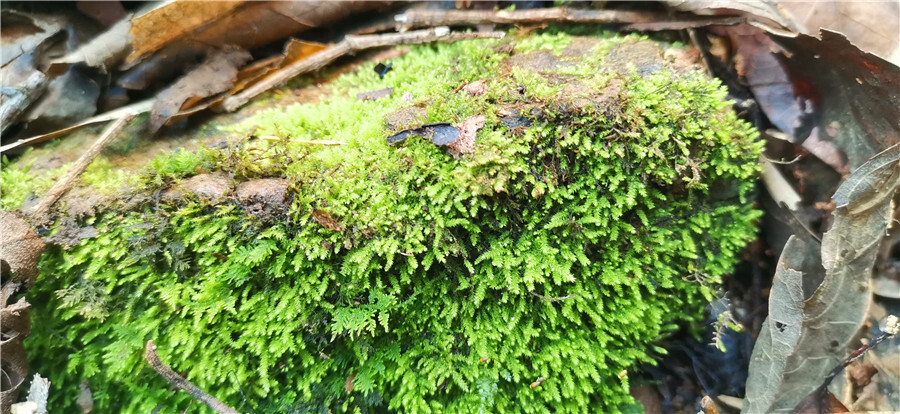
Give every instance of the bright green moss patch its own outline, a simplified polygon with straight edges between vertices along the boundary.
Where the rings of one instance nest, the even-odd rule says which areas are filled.
[[[11,162],[4,156],[0,170],[0,187],[2,191],[0,198],[0,205],[3,209],[10,210],[18,209],[22,207],[26,198],[31,195],[40,196],[50,189],[57,179],[61,176],[73,165],[68,163],[39,174],[30,173],[34,160],[21,166]],[[102,194],[115,195],[124,187],[139,182],[134,174],[116,168],[109,159],[101,156],[97,158],[90,164],[79,178],[79,185],[88,186]]]
[[[27,347],[34,368],[54,381],[51,397],[58,410],[72,409],[80,382],[89,379],[98,411],[149,412],[162,403],[166,412],[185,409],[191,397],[174,392],[142,361],[144,343],[153,338],[163,359],[200,387],[246,412],[614,412],[632,402],[623,372],[652,359],[653,342],[678,323],[697,320],[713,283],[735,263],[738,251],[755,235],[750,196],[761,146],[751,128],[728,110],[721,86],[698,73],[675,75],[668,68],[639,78],[597,66],[592,73],[529,70],[530,61],[515,66],[487,40],[419,47],[394,62],[394,69],[381,81],[368,66],[335,81],[333,97],[325,102],[269,110],[234,127],[235,133],[278,136],[281,141],[247,141],[224,151],[174,154],[151,164],[158,184],[206,170],[227,172],[239,181],[281,176],[289,182],[287,213],[256,213],[238,187],[233,198],[213,206],[190,200],[150,203],[144,210],[104,216],[95,223],[100,235],[67,251],[57,250],[42,261],[43,281],[31,294],[36,323]],[[473,152],[458,157],[418,136],[389,147],[384,139],[394,132],[386,120],[409,107],[425,114],[413,123],[460,122],[473,115],[486,116]],[[390,98],[358,102],[355,93],[393,86]],[[460,86],[485,80],[485,94],[470,96]],[[326,147],[291,140],[342,140],[346,145]],[[555,47],[577,39],[550,38]]]

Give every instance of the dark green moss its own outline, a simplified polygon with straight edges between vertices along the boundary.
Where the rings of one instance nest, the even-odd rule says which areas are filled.
[[[240,180],[276,176],[288,178],[292,203],[286,216],[248,214],[241,199],[210,206],[196,201],[173,201],[122,215],[108,215],[97,221],[100,235],[68,251],[57,250],[43,260],[41,286],[31,294],[36,324],[28,345],[33,367],[53,381],[53,403],[58,410],[71,409],[79,382],[89,378],[98,411],[148,412],[161,403],[169,410],[186,408],[190,396],[173,392],[142,360],[143,343],[153,338],[163,359],[206,391],[247,412],[353,412],[612,412],[631,402],[625,370],[653,359],[652,342],[678,322],[696,320],[717,279],[731,268],[741,247],[754,236],[755,213],[749,201],[761,146],[751,128],[728,111],[721,85],[697,73],[674,74],[668,69],[642,77],[604,69],[536,72],[505,64],[489,40],[413,48],[381,82],[367,66],[336,81],[333,98],[319,105],[300,105],[267,111],[234,129],[287,138],[280,141],[249,141],[222,154],[184,153],[154,163],[158,183],[197,172],[197,165],[234,174]],[[424,107],[428,122],[459,122],[478,113],[487,117],[473,153],[456,158],[417,136],[388,147],[384,116],[414,104]],[[376,101],[355,101],[355,92],[394,86],[394,96]],[[488,78],[485,95],[468,96],[459,85]],[[346,142],[336,147],[312,146],[291,140],[329,139]],[[510,129],[503,118],[514,118],[531,126]],[[565,87],[582,82],[582,95]]]

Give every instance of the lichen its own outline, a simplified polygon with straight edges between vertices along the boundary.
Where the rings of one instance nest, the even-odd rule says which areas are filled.
[[[33,368],[52,379],[55,410],[71,410],[80,382],[88,379],[99,411],[148,412],[161,403],[168,411],[187,407],[190,396],[172,391],[142,360],[143,343],[153,338],[163,359],[194,383],[235,407],[262,412],[551,412],[614,412],[631,403],[625,371],[654,358],[654,341],[681,322],[696,321],[718,278],[730,270],[740,249],[753,237],[757,213],[749,203],[761,147],[753,130],[730,111],[721,85],[699,73],[620,71],[597,65],[594,71],[535,71],[511,64],[506,54],[493,51],[496,41],[483,40],[413,47],[410,53],[393,61],[394,69],[381,81],[367,66],[337,79],[327,101],[267,110],[231,128],[235,135],[276,136],[278,140],[246,140],[223,151],[180,152],[153,162],[144,174],[146,185],[160,189],[177,179],[205,171],[221,171],[243,182],[272,176],[287,179],[289,192],[252,209],[239,197],[212,206],[190,196],[150,203],[133,212],[111,212],[94,221],[100,235],[68,250],[56,249],[41,262],[42,280],[29,294],[36,323],[27,344]],[[472,153],[455,157],[420,136],[389,146],[384,139],[393,132],[384,119],[410,106],[424,109],[420,123],[461,121],[476,114],[486,117]],[[356,101],[355,93],[392,86],[393,96],[373,101]],[[574,40],[556,34],[551,42],[535,41],[527,48],[564,47]],[[481,96],[469,96],[460,86],[483,79],[488,90]],[[342,140],[341,146],[314,146],[297,140]],[[566,85],[584,85],[576,95]],[[283,202],[286,208],[265,208]]]

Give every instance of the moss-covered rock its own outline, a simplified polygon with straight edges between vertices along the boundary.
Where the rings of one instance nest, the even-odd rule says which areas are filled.
[[[368,65],[333,82],[332,96],[322,102],[266,110],[234,127],[235,133],[275,138],[246,140],[222,150],[183,151],[154,161],[143,179],[147,201],[131,212],[113,210],[88,220],[100,233],[68,250],[57,248],[42,261],[42,278],[30,296],[35,320],[28,351],[34,368],[51,379],[54,411],[71,411],[80,382],[89,379],[98,411],[148,412],[161,403],[168,412],[187,407],[190,396],[172,391],[142,360],[143,343],[153,338],[164,361],[205,390],[245,412],[612,412],[631,402],[626,371],[653,358],[653,342],[679,322],[697,320],[712,284],[734,264],[737,253],[754,234],[755,213],[749,200],[761,145],[750,127],[734,117],[718,83],[664,55],[654,43],[633,37],[583,38],[546,34],[521,41],[515,50],[491,39],[415,47],[381,81]],[[414,134],[390,146],[386,138],[404,129],[442,121],[474,131],[474,147],[454,153]],[[393,86],[388,98],[358,102],[356,93]],[[322,139],[345,142],[337,147],[299,142]],[[463,125],[468,118],[484,116],[482,128]],[[200,172],[212,176],[188,180]]]

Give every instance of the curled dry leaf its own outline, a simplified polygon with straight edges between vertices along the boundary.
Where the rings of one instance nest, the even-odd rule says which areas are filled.
[[[784,12],[775,0],[767,0],[751,2],[708,0],[668,0],[664,3],[677,10],[688,11],[702,15],[733,14],[737,14],[779,29],[797,30],[797,24]]]
[[[744,413],[792,411],[805,397],[818,388],[825,377],[843,358],[848,344],[864,321],[870,298],[869,281],[879,244],[891,218],[891,201],[900,184],[900,179],[885,183],[884,178],[893,174],[900,168],[900,145],[881,153],[859,168],[837,191],[838,196],[845,195],[846,204],[834,210],[832,228],[823,235],[821,246],[794,236],[789,239],[779,260],[769,302],[769,316],[764,323],[753,352],[747,384],[747,395],[743,409]],[[823,269],[825,273],[825,279],[817,286],[805,282]]]

